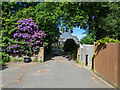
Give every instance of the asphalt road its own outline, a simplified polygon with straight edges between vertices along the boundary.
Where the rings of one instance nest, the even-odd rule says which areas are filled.
[[[60,56],[56,56],[52,58],[52,60],[44,62],[44,63],[35,62],[27,63],[19,62],[15,63],[11,63],[6,66],[2,71],[2,84],[3,88],[112,88],[111,86],[104,81],[94,75],[91,71],[80,65],[75,63],[75,62],[67,60],[65,57]]]

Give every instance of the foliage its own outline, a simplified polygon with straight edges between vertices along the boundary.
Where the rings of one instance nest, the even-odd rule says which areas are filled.
[[[112,3],[108,2],[95,2],[97,3],[91,2],[66,2],[61,4],[60,5],[61,9],[63,9],[63,12],[64,16],[63,14],[61,21],[62,19],[62,27],[67,29],[67,30],[71,29],[71,31],[73,27],[79,27],[88,31],[88,34],[92,34],[91,33],[97,38],[94,39],[98,40],[104,37],[109,36],[112,38],[120,40],[120,32],[119,27],[120,29],[120,22],[119,18],[120,16],[119,12],[120,8],[119,6],[120,2],[116,2]]]
[[[10,61],[10,59],[7,53],[4,52],[0,54],[2,54],[2,60],[0,62],[2,65],[5,65],[5,63]]]
[[[91,35],[88,35],[84,37],[80,40],[81,45],[82,44],[94,44],[95,38],[95,36],[92,37]]]
[[[0,32],[2,32],[2,43],[2,47],[6,47],[6,44],[11,43],[9,44],[17,43],[13,39],[12,41],[13,35],[16,31],[18,24],[19,23],[15,23],[20,19],[21,20],[23,20],[27,18],[32,18],[35,22],[39,23],[36,25],[40,26],[38,28],[39,30],[43,30],[47,35],[44,40],[47,42],[42,46],[46,46],[44,45],[49,44],[48,47],[50,47],[52,43],[54,43],[58,38],[60,33],[59,32],[58,23],[57,25],[57,20],[54,18],[58,18],[56,17],[60,15],[58,14],[54,14],[55,12],[51,10],[55,10],[54,9],[50,10],[48,10],[48,6],[51,7],[52,7],[52,3],[50,6],[50,3],[41,3],[41,5],[37,5],[37,7],[36,4],[34,3],[26,2],[22,2],[22,5],[18,4],[20,3],[12,2],[3,2],[2,5],[3,9],[2,7],[2,31],[1,30]],[[24,46],[21,46],[21,48],[24,48],[24,49],[21,49],[23,52],[24,50],[26,48]],[[28,6],[24,6],[24,4],[26,5]],[[24,42],[22,41],[22,43],[26,43]],[[15,53],[18,53],[18,51],[16,50],[17,52]],[[26,49],[25,51],[27,51],[26,53],[28,52]],[[27,48],[29,51],[30,49]],[[6,52],[9,54],[11,53]],[[36,6],[36,7],[32,7],[35,6]],[[51,17],[50,15],[51,13]]]
[[[43,62],[41,59],[40,62]]]
[[[32,60],[32,62],[38,62],[38,60]]]
[[[77,63],[83,66],[84,65],[86,64],[84,63],[79,63],[81,62],[77,59],[75,60],[76,62]]]
[[[41,3],[40,5],[38,4],[37,6],[33,7],[25,8],[21,10],[18,11],[11,16],[11,17],[15,17],[13,19],[13,21],[19,20],[20,16],[21,18],[21,20],[27,18],[31,18],[36,22],[38,23],[39,29],[39,30],[43,30],[47,35],[45,39],[46,41],[49,45],[49,46],[56,41],[57,41],[58,38],[60,33],[59,32],[58,24],[59,18],[58,19],[59,14],[55,12],[53,7],[53,9],[51,9],[54,5],[55,4],[49,3]],[[51,7],[50,9],[50,11],[48,7]],[[14,24],[13,27],[15,27]]]
[[[101,21],[99,27],[103,29],[105,33],[106,32],[105,34],[104,32],[104,36],[108,36],[112,38],[120,40],[120,18],[119,20],[120,14],[120,5],[119,7],[120,2],[116,3],[112,3],[107,5],[109,7],[110,13],[109,12],[106,18],[101,18]]]
[[[73,39],[67,39],[64,44],[63,49],[65,52],[70,52],[70,53],[75,55],[76,58],[77,54],[77,50],[78,46]]]
[[[98,40],[96,45],[104,44],[111,43],[120,43],[120,41],[119,40],[107,37],[106,37],[104,38],[103,38],[99,40]]]
[[[19,10],[22,10],[24,8],[29,8],[29,6],[36,6],[37,4],[37,2],[32,3],[34,2],[2,2],[2,9],[5,13],[6,11],[8,15],[7,18],[8,16],[13,14]]]
[[[78,59],[74,60],[77,62],[75,63],[80,63]]]
[[[95,54],[94,52],[91,58],[94,59],[95,55]]]
[[[12,38],[8,38],[13,40],[10,42],[6,42],[5,46],[4,44],[3,47],[3,51],[8,53],[9,54],[13,53],[18,54],[16,53],[21,53],[29,55],[31,55],[39,51],[39,47],[43,45],[44,44],[43,42],[43,38],[45,38],[46,34],[45,35],[44,31],[40,30],[38,30],[38,25],[35,25],[35,24],[31,18],[30,19],[18,20],[17,24],[18,23],[19,23],[18,28],[16,28],[12,34],[13,36]],[[13,41],[15,42],[12,42]]]
[[[84,63],[77,63],[83,66],[84,65],[86,64]]]
[[[62,25],[62,30],[72,30],[74,26],[75,27],[80,27],[80,28],[88,30],[89,32],[95,35],[97,40],[99,40],[99,39],[109,35],[110,37],[119,39],[118,37],[120,36],[119,33],[119,20],[118,18],[120,14],[119,13],[119,2],[112,3],[108,2],[95,2],[97,3],[89,2],[54,2],[56,3],[47,2],[41,3],[37,5],[36,3],[26,2],[22,2],[21,6],[19,3],[15,2],[10,2],[8,3],[3,3],[3,9],[4,11],[9,12],[13,12],[11,13],[18,17],[15,18],[17,18],[21,17],[22,18],[27,18],[31,17],[32,19],[36,19],[37,22],[39,22],[41,29],[46,31],[45,33],[49,34],[46,37],[50,44],[51,40],[53,43],[56,39],[56,37],[51,38],[51,37],[53,34],[58,37],[59,35],[59,33],[57,29],[58,27],[58,25]],[[17,11],[15,14],[12,10]],[[8,8],[9,11],[6,11],[7,9]],[[19,8],[21,10],[18,12]],[[32,6],[32,7],[29,6],[33,5]],[[47,31],[50,30],[50,32]]]
[[[13,58],[11,61],[16,62],[20,62],[25,60]]]
[[[13,37],[13,33],[16,31],[18,23],[16,23],[19,19],[23,20],[27,18],[31,18],[35,21],[33,22],[37,22],[39,27],[39,30],[43,30],[46,34],[45,40],[48,44],[49,48],[54,42],[56,42],[59,37],[60,33],[59,32],[59,27],[61,24],[62,30],[61,28],[62,31],[67,30],[65,31],[70,30],[72,31],[73,27],[79,27],[83,29],[86,29],[89,33],[87,34],[92,34],[96,37],[95,40],[98,40],[104,37],[108,36],[112,38],[120,40],[120,32],[119,28],[120,24],[119,13],[120,8],[119,5],[120,2],[111,3],[109,2],[95,2],[97,3],[89,2],[54,2],[56,3],[48,2],[43,2],[37,5],[37,3],[27,2],[21,2],[23,4],[20,4],[20,2],[3,2],[2,3],[2,31],[1,30],[0,33],[2,32],[2,42],[4,48],[6,44],[9,44],[7,42],[11,43],[15,43],[11,38]],[[89,38],[87,36],[88,40],[89,42]],[[91,42],[91,38],[90,40],[89,44]],[[92,37],[93,39],[94,42],[94,37]]]

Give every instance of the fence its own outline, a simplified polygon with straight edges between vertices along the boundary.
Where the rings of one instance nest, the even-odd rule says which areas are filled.
[[[95,54],[94,63],[94,69],[96,73],[97,73],[102,77],[109,82],[110,82],[114,85],[118,87],[119,86],[120,88],[120,43],[108,43],[107,45],[101,44],[103,45],[95,46],[94,50],[96,55]]]
[[[94,49],[94,45],[90,45],[86,44],[84,45],[80,45],[79,50],[78,48],[78,52],[77,59],[81,62],[79,63],[83,63],[91,69],[92,69],[92,58]]]

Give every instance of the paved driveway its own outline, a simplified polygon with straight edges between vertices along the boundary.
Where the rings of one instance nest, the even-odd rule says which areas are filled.
[[[2,71],[2,77],[3,81],[2,85],[5,89],[6,87],[9,88],[112,88],[111,86],[106,83],[102,80],[95,76],[91,71],[76,63],[72,61],[68,61],[65,57],[59,56],[55,56],[57,57],[53,57],[52,60],[44,62],[44,63],[35,62],[27,63],[19,62],[21,63],[12,63],[8,64],[6,68],[3,70]]]

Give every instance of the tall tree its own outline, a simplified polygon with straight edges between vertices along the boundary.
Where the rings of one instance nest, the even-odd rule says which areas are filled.
[[[119,20],[120,16],[120,5],[119,7],[120,3],[120,2],[116,3],[111,3],[106,6],[108,6],[110,11],[107,16],[106,18],[101,18],[101,19],[100,23],[99,28],[103,29],[105,32],[105,34],[103,35],[108,36],[112,38],[120,40],[120,18]]]

